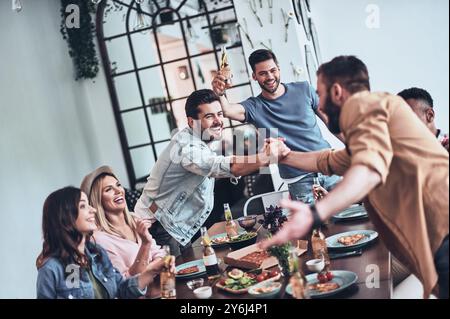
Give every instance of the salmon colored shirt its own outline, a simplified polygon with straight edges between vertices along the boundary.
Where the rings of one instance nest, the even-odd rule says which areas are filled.
[[[96,243],[106,250],[113,266],[119,270],[126,278],[130,277],[129,270],[135,261],[142,242],[138,235],[138,242],[133,241],[102,231],[95,231],[93,237]],[[165,251],[161,249],[161,246],[157,245],[155,240],[153,238],[149,256],[149,263],[156,258],[165,256]]]
[[[401,98],[385,93],[371,93],[367,91],[353,95],[341,109],[340,124],[346,140],[346,149],[338,151],[325,150],[320,154],[317,164],[321,172],[328,175],[334,174],[343,175],[352,165],[364,165],[379,173],[383,182],[368,194],[365,203],[371,219],[391,253],[404,263],[421,281],[424,287],[424,297],[428,298],[433,289],[437,288],[438,275],[435,268],[434,257],[444,239],[449,233],[449,154],[439,143],[436,138]]]

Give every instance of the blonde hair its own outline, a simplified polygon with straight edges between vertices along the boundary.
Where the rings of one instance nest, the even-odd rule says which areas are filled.
[[[119,230],[111,224],[107,217],[104,209],[102,203],[102,181],[106,176],[110,176],[118,180],[117,177],[109,173],[105,173],[100,175],[94,180],[89,196],[89,200],[91,205],[97,210],[96,217],[97,224],[101,231],[126,239],[126,236]],[[126,224],[130,227],[136,239],[138,238],[138,235],[136,227],[136,223],[134,219],[129,212],[127,205],[123,212],[125,219]]]

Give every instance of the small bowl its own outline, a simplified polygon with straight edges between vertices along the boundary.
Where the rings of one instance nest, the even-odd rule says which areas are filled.
[[[279,293],[281,289],[282,285],[280,282],[265,282],[261,283],[251,287],[248,291],[249,294],[256,298],[272,298],[276,297]]]
[[[212,295],[212,287],[208,286],[204,286],[199,288],[198,288],[193,291],[194,295],[199,299],[209,299]]]
[[[248,215],[250,216],[246,216],[238,218],[238,222],[241,227],[248,231],[252,230],[256,224],[257,220],[257,215]]]
[[[202,278],[197,278],[199,279],[194,279],[187,282],[186,285],[190,288],[188,289],[194,290],[203,286],[204,282],[204,279]]]
[[[315,272],[317,273],[321,272],[324,268],[325,267],[325,263],[324,259],[313,259],[306,262],[307,269],[308,268],[311,272]]]
[[[229,241],[228,243],[229,247],[233,250],[237,250],[248,246],[256,243],[258,235],[257,233],[253,233],[252,232],[253,236],[249,238],[244,240],[234,241]],[[243,235],[242,233],[241,236]]]

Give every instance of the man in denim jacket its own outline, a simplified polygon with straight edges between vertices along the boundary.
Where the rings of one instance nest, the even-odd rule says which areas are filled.
[[[141,216],[149,216],[154,222],[150,231],[159,245],[170,245],[172,255],[179,256],[184,248],[188,246],[192,238],[202,226],[212,211],[214,199],[214,186],[215,178],[233,178],[249,174],[286,156],[290,151],[281,140],[274,140],[266,144],[264,152],[256,155],[243,157],[237,156],[226,157],[217,155],[209,147],[210,143],[221,139],[223,130],[223,113],[219,97],[211,90],[201,90],[193,93],[188,99],[186,105],[186,110],[189,126],[176,134],[169,145],[160,156],[152,171],[142,194],[135,207],[135,213]]]

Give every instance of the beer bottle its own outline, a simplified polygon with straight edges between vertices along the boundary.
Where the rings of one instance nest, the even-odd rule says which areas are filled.
[[[325,236],[319,227],[318,229],[314,229],[312,232],[311,241],[312,250],[314,258],[315,259],[321,259],[323,258],[325,262],[325,267],[323,271],[324,271],[328,272],[330,267],[330,259],[328,253],[326,241]]]
[[[211,241],[207,231],[206,227],[202,227],[201,232],[203,248],[203,260],[206,268],[206,272],[209,280],[217,279],[220,275],[220,271],[217,258],[214,250],[211,244]]]
[[[227,202],[224,206],[225,218],[226,222],[225,227],[227,235],[228,238],[231,239],[238,236],[239,235],[238,231],[238,227],[237,223],[233,220],[232,214],[228,203]]]
[[[171,261],[173,257],[170,252],[170,246],[165,245],[163,248],[167,255],[164,258],[164,262],[165,264],[160,274],[160,281],[161,299],[176,299],[176,275],[171,269]]]
[[[307,283],[307,281],[300,267],[296,249],[292,247],[289,252],[289,269],[291,276],[289,281],[292,289],[292,294],[295,299],[310,299],[309,289]]]
[[[321,186],[320,182],[318,177],[314,177],[313,180],[313,193],[318,193],[317,194],[317,200],[319,200],[323,199],[324,195],[321,191],[318,191],[316,192],[316,188],[320,188]]]

